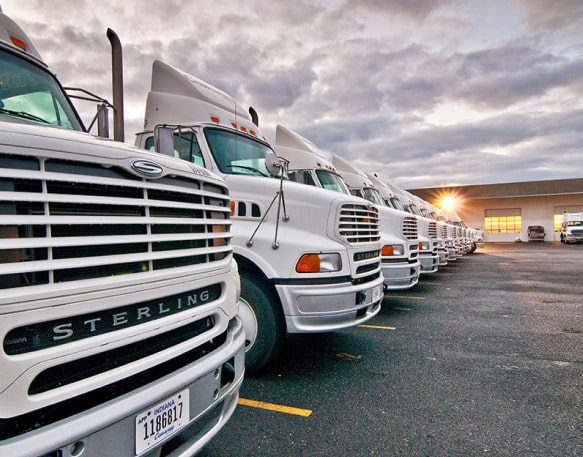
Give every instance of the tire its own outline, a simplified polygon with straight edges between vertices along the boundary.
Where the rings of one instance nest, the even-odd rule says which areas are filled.
[[[241,292],[240,315],[246,314],[246,319],[242,318],[244,327],[247,333],[249,328],[256,330],[250,337],[255,339],[246,339],[245,365],[247,374],[259,371],[273,360],[281,349],[286,333],[284,320],[279,299],[272,291],[271,286],[265,279],[247,272],[240,272]],[[249,317],[251,313],[256,321],[249,324]],[[248,343],[252,346],[247,348]]]

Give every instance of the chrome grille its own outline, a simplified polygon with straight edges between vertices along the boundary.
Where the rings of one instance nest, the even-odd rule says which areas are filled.
[[[429,225],[428,230],[429,238],[433,239],[437,238],[437,226],[436,222],[430,222]]]
[[[415,217],[405,216],[402,220],[402,235],[407,239],[418,239],[418,231],[417,220]]]
[[[218,261],[228,256],[232,252],[227,189],[192,177],[166,176],[156,180],[144,180],[131,174],[123,168],[68,160],[46,159],[0,154],[0,289],[74,281],[92,278],[113,277]]]
[[[443,225],[441,227],[441,238],[446,239],[447,237],[447,226]]]
[[[338,233],[340,237],[349,243],[354,244],[377,242],[380,240],[380,233],[378,209],[372,205],[347,203],[342,205],[340,209],[338,224]]]

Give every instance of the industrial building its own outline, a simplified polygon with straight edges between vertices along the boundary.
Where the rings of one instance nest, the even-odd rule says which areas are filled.
[[[545,241],[558,241],[563,212],[583,212],[583,178],[567,179],[446,187],[412,189],[408,190],[438,207],[444,199],[454,206],[452,209],[464,220],[467,226],[484,230],[486,234],[486,241],[495,242],[511,242],[519,238],[526,242],[528,238],[528,227],[538,225],[545,228]]]

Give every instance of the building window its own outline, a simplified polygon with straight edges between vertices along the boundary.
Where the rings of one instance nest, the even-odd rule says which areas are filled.
[[[490,234],[495,233],[503,233],[520,234],[522,231],[521,220],[521,216],[486,216],[484,222],[485,232]]]
[[[563,214],[555,214],[554,217],[554,231],[557,232],[561,232],[563,219]]]

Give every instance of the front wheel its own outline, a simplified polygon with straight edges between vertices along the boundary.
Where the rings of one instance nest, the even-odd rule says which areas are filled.
[[[275,358],[283,343],[285,336],[285,326],[278,298],[272,291],[267,281],[253,274],[241,272],[241,295],[239,303],[239,317],[241,318],[246,335],[245,348],[245,366],[248,373],[257,372]]]

